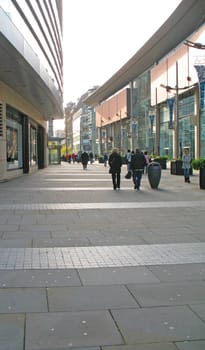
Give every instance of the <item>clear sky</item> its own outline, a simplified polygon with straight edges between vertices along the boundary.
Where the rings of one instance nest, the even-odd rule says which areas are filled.
[[[64,29],[63,39],[64,59],[64,105],[71,101],[75,102],[90,88],[95,85],[102,85],[126,63],[158,29],[172,13],[182,0],[173,0],[169,1],[161,0],[63,0],[63,7]]]

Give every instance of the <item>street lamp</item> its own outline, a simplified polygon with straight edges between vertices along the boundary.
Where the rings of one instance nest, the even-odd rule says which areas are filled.
[[[202,49],[205,50],[205,45],[200,43],[194,42],[187,40],[183,43],[186,45],[190,47],[198,49]]]
[[[100,124],[100,155],[104,154],[103,153],[102,146],[102,126],[104,121],[101,115]]]
[[[119,151],[121,154],[122,146],[122,120],[121,109],[119,113],[120,114],[116,113],[116,116],[120,118],[120,140],[119,145],[120,143]]]

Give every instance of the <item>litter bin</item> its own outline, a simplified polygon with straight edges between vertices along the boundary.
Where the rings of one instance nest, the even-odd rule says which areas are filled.
[[[160,163],[152,161],[148,166],[148,178],[151,188],[155,189],[158,188],[159,183],[161,178],[161,167]]]
[[[205,168],[203,167],[199,169],[199,181],[200,189],[205,189]]]

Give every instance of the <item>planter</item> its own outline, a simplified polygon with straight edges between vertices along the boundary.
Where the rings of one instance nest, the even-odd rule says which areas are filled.
[[[148,167],[147,168],[148,174],[148,178],[151,188],[156,189],[157,189],[161,178],[161,167],[160,163],[156,162],[152,161],[154,162],[149,163]]]
[[[204,168],[200,168],[199,171],[199,181],[200,189],[205,189],[205,168],[203,167]]]
[[[182,160],[173,160],[175,161],[171,161],[170,171],[172,175],[184,175],[184,169],[182,167]],[[190,175],[194,174],[193,173],[193,171],[191,167],[190,169]]]
[[[184,170],[182,168],[182,161],[180,160],[173,160],[175,161],[171,161],[171,166],[170,170],[172,175],[184,175]]]
[[[166,163],[167,165],[167,159],[165,158],[156,158],[152,161],[157,162],[161,165],[161,169],[167,169]]]

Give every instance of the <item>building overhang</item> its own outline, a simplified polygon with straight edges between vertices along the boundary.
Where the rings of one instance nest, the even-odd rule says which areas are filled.
[[[172,14],[162,26],[158,30],[144,45],[130,60],[94,93],[83,101],[89,106],[96,106],[107,99],[126,86],[135,78],[159,62],[160,60],[177,46],[185,40],[205,22],[205,0],[183,0]]]
[[[27,101],[33,105],[43,116],[45,120],[63,118],[63,98],[52,80],[49,76],[47,71],[43,68],[39,59],[27,42],[26,42],[21,34],[1,8],[0,9],[0,16],[1,20],[0,27],[0,80],[16,92]]]

